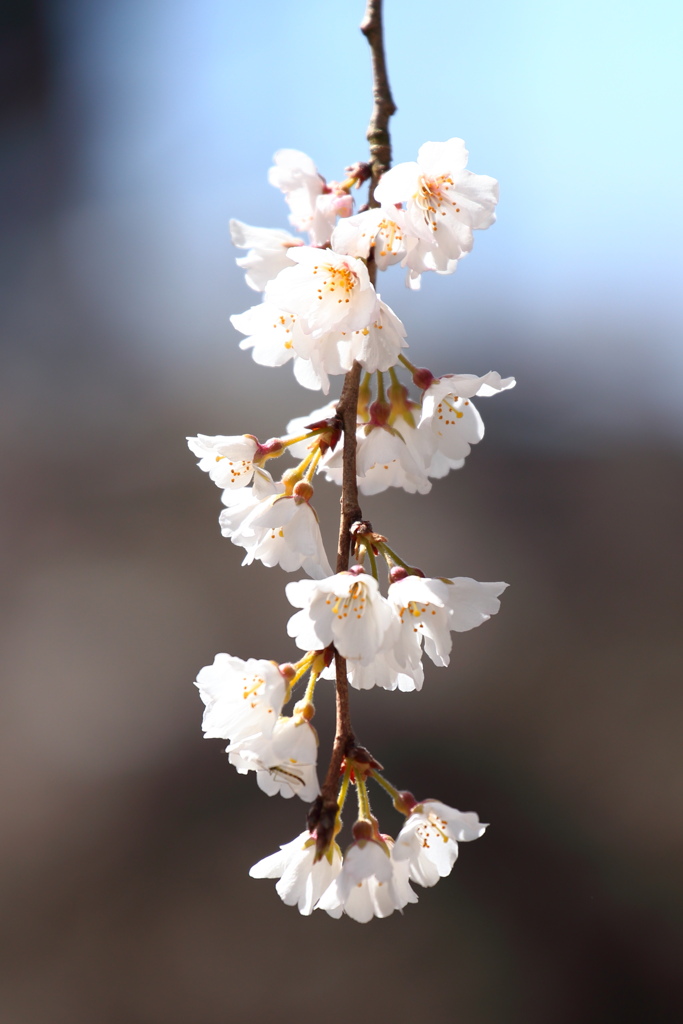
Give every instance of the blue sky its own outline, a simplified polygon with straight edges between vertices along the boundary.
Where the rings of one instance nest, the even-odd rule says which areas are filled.
[[[502,182],[498,224],[476,237],[475,248],[453,278],[427,282],[422,292],[430,312],[425,315],[411,299],[406,321],[413,331],[427,318],[436,349],[449,345],[442,324],[456,316],[460,349],[470,357],[482,345],[483,371],[499,352],[512,351],[501,371],[512,372],[515,352],[527,363],[545,350],[550,380],[560,367],[574,386],[593,373],[610,374],[616,388],[655,386],[668,415],[683,418],[675,377],[682,371],[680,273],[682,135],[681,130],[681,5],[672,3],[492,2],[482,8],[440,0],[425,4],[386,0],[385,11],[388,62],[398,113],[392,123],[395,160],[413,159],[422,141],[462,136],[470,149],[470,167]],[[87,132],[81,158],[82,204],[109,205],[153,236],[157,218],[163,219],[160,281],[167,272],[191,303],[216,303],[225,290],[245,304],[226,234],[230,215],[259,225],[286,226],[286,212],[278,194],[265,183],[272,152],[283,146],[306,150],[327,177],[340,177],[345,164],[366,155],[365,130],[371,105],[369,54],[358,28],[363,5],[313,2],[245,4],[222,0],[126,0],[94,6],[81,0],[60,6],[54,34],[68,55],[60,87],[63,98],[77,105]],[[394,304],[407,302],[397,275],[383,290]]]

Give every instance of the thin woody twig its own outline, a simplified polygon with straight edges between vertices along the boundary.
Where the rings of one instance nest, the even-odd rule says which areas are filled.
[[[382,0],[367,0],[365,15],[360,27],[370,46],[372,59],[374,105],[366,136],[370,147],[372,177],[369,190],[369,207],[378,206],[374,199],[374,190],[381,177],[391,165],[391,145],[388,125],[390,118],[396,111],[389,83],[384,48],[382,13]]]
[[[338,807],[336,795],[340,772],[344,758],[355,741],[350,719],[348,675],[345,659],[335,650],[336,688],[336,720],[335,737],[330,762],[320,795],[311,809],[308,821],[309,829],[317,831],[316,847],[319,855],[323,854],[332,839]],[[358,497],[356,462],[356,429],[358,394],[362,367],[355,361],[352,368],[346,375],[341,397],[337,407],[337,414],[342,420],[344,437],[341,509],[336,572],[342,572],[348,569],[351,544],[351,526],[362,518]]]
[[[355,522],[362,518],[359,502],[356,467],[356,429],[358,397],[361,373],[361,365],[355,361],[351,370],[346,374],[340,400],[337,406],[337,415],[343,420],[342,494],[340,499],[341,509],[336,571],[341,572],[348,569],[351,545],[351,528]]]
[[[361,28],[371,47],[374,106],[367,132],[370,149],[371,179],[369,189],[369,206],[375,206],[374,191],[376,185],[391,163],[391,148],[388,123],[396,108],[392,98],[387,74],[383,43],[382,0],[368,0]],[[336,683],[336,731],[330,763],[320,795],[312,807],[308,819],[309,829],[317,831],[317,854],[321,857],[333,839],[338,807],[336,796],[340,772],[344,758],[355,745],[349,710],[349,689],[346,660],[335,651]],[[352,368],[346,375],[336,414],[342,420],[344,436],[341,510],[336,572],[348,570],[351,547],[351,527],[362,518],[358,495],[356,461],[356,425],[361,366],[355,361]],[[375,285],[377,267],[372,257],[367,264],[371,280]]]

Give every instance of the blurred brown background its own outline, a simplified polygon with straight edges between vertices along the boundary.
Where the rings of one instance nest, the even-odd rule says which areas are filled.
[[[635,1023],[681,1021],[681,856],[683,844],[681,549],[682,498],[680,404],[655,398],[681,390],[664,373],[660,306],[615,323],[609,307],[573,311],[546,292],[543,316],[494,273],[495,237],[481,241],[482,265],[412,296],[394,285],[390,298],[433,371],[516,373],[518,389],[480,404],[488,434],[463,471],[438,482],[428,498],[391,493],[367,500],[364,511],[411,562],[448,574],[511,582],[498,618],[457,640],[451,669],[430,672],[422,694],[354,694],[357,729],[397,785],[477,812],[492,825],[484,840],[463,848],[455,872],[401,915],[363,927],[283,907],[269,882],[249,881],[248,866],[302,830],[304,805],[268,799],[230,769],[218,743],[200,739],[201,704],[191,681],[217,651],[287,660],[295,651],[285,635],[284,573],[248,568],[215,526],[219,495],[184,447],[185,434],[253,432],[265,438],[321,400],[295,386],[289,371],[260,370],[238,348],[227,317],[254,301],[233,265],[227,216],[284,226],[284,213],[265,183],[267,155],[279,145],[301,145],[300,136],[257,138],[258,179],[222,121],[241,92],[236,80],[214,86],[226,105],[212,115],[179,88],[168,102],[169,136],[163,136],[153,96],[201,73],[211,32],[192,40],[192,58],[164,78],[153,59],[172,12],[182,7],[190,27],[207,5],[122,4],[126,18],[113,19],[114,5],[24,2],[3,5],[3,123],[1,175],[4,214],[1,413],[3,595],[1,760],[4,792],[0,876],[2,942],[0,1024],[207,1024],[380,1016],[402,1021],[427,1013],[464,1024]],[[238,25],[230,4],[213,57],[230,64]],[[317,504],[332,542],[337,494],[321,485]],[[330,739],[328,696],[319,716],[323,752]],[[395,831],[398,818],[378,794],[382,825]],[[135,64],[130,51],[149,45],[150,63]]]

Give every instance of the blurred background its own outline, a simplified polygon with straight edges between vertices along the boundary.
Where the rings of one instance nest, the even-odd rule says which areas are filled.
[[[421,142],[463,136],[472,169],[501,179],[500,218],[451,278],[425,279],[420,293],[407,292],[397,268],[382,292],[407,325],[412,358],[434,371],[515,374],[517,389],[479,403],[488,434],[462,471],[436,483],[429,498],[392,493],[364,501],[364,512],[408,559],[429,572],[511,582],[499,616],[479,630],[457,636],[451,668],[430,673],[421,694],[353,694],[356,730],[396,784],[478,813],[492,825],[484,840],[464,847],[454,873],[400,915],[362,927],[283,907],[270,881],[249,881],[247,868],[303,828],[304,805],[267,798],[230,768],[218,742],[200,738],[201,703],[191,681],[218,651],[287,661],[285,573],[240,565],[241,555],[218,531],[219,494],[185,448],[184,435],[254,432],[264,439],[323,402],[294,384],[290,369],[260,369],[242,352],[227,318],[257,301],[234,264],[228,220],[286,228],[286,207],[265,179],[273,151],[284,146],[308,151],[328,179],[365,155],[371,84],[360,3],[239,3],[227,0],[6,0],[2,5],[2,310],[1,423],[3,577],[2,666],[1,1024],[258,1024],[315,1014],[335,1023],[359,1012],[403,1021],[425,1011],[462,1024],[670,1023],[683,1019],[681,953],[683,825],[681,563],[683,426],[681,261],[680,6],[665,1],[456,4],[386,0],[388,67],[399,111],[392,124],[395,161],[414,159]],[[333,546],[337,493],[322,483],[315,501]],[[383,828],[396,832],[399,820],[381,794],[375,797]],[[318,718],[324,759],[330,739],[328,693]]]

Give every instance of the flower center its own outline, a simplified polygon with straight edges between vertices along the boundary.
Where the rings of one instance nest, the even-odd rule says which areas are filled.
[[[323,272],[323,280],[321,286],[317,288],[318,298],[322,300],[326,292],[328,296],[336,296],[338,303],[349,303],[351,294],[358,281],[357,275],[345,264],[338,266],[328,264],[313,268],[316,275],[319,270]]]
[[[447,825],[445,820],[438,818],[434,812],[428,813],[428,820],[418,826],[416,831],[421,841],[422,846],[427,849],[430,845],[430,839],[440,839],[447,844],[449,837],[446,831]]]
[[[419,620],[422,616],[427,614],[429,608],[428,604],[422,604],[415,601],[410,601],[407,606],[401,608],[399,612],[399,617],[402,625],[404,621],[404,616],[406,612],[411,616]],[[413,633],[424,628],[424,624],[420,621],[413,626]],[[431,615],[436,615],[436,609],[430,609]]]
[[[258,701],[262,696],[262,689],[265,685],[265,679],[258,676],[243,676],[243,682],[242,699],[250,701],[252,707],[258,706]]]
[[[363,583],[356,581],[352,586],[348,596],[342,597],[337,597],[332,607],[332,611],[335,616],[340,619],[348,618],[349,614],[354,615],[358,619],[362,618],[366,605],[366,589]],[[329,598],[327,604],[332,602]]]
[[[292,329],[296,322],[296,316],[288,314],[279,314],[272,326],[277,333],[284,337],[283,343],[286,350],[290,350],[293,348],[292,335]]]
[[[451,401],[444,399],[437,405],[436,414],[438,420],[442,421],[444,426],[456,424],[455,423],[464,416],[464,412],[457,409],[454,403],[458,403],[460,400],[457,396],[453,396]],[[464,400],[463,405],[468,406],[470,400]],[[451,420],[449,416],[453,417]]]
[[[229,466],[230,482],[232,484],[240,478],[252,468],[252,463],[248,460],[234,461],[223,455],[217,454],[215,458],[216,463],[222,462],[227,460],[227,465]]]
[[[452,178],[448,175],[442,175],[435,177],[429,177],[422,175],[419,180],[418,188],[413,197],[414,202],[422,212],[425,223],[435,232],[438,226],[437,215],[446,216],[446,210],[442,210],[441,205],[446,204],[453,207],[456,213],[461,212],[457,201],[449,199],[448,190],[454,184]]]
[[[384,241],[380,254],[382,256],[393,254],[396,243],[400,247],[403,237],[402,233],[395,221],[384,219],[379,223],[377,234],[377,239]]]

